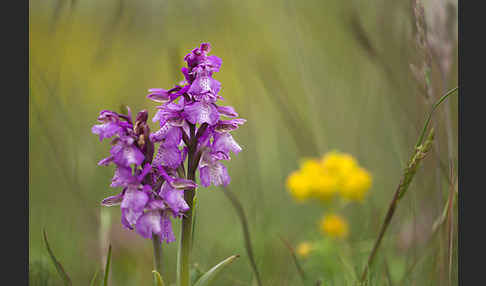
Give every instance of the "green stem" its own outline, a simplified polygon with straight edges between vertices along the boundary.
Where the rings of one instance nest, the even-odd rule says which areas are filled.
[[[423,129],[415,147],[417,147],[421,145],[432,116],[436,108],[439,107],[442,102],[450,95],[455,92],[458,88],[459,87],[456,87],[450,90],[444,95],[433,105],[432,109],[429,113],[428,117],[424,125]]]
[[[178,252],[177,277],[177,286],[190,286],[190,264],[192,243],[193,231],[193,204],[195,193],[195,189],[184,190],[184,198],[190,209],[187,211],[182,219],[181,226],[180,240]],[[188,147],[188,162],[187,179],[195,181],[195,174],[198,162],[195,162],[197,159],[195,144],[196,142],[193,129],[191,125],[191,141]]]
[[[154,268],[161,276],[162,274],[162,259],[161,261],[162,255],[162,248],[160,236],[154,234],[152,238],[153,247],[154,255],[153,259],[154,263]],[[157,282],[154,277],[154,285],[157,285]]]

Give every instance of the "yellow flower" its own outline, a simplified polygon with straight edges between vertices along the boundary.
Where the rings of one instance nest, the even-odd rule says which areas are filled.
[[[321,163],[324,169],[329,172],[335,175],[340,177],[344,176],[350,172],[354,169],[358,167],[357,161],[350,155],[346,153],[342,153],[337,151],[332,151],[322,156]]]
[[[325,202],[329,201],[334,197],[336,193],[340,193],[342,197],[349,200],[362,201],[371,185],[371,177],[369,173],[358,165],[357,161],[349,154],[336,151],[331,151],[323,156],[320,160],[312,159],[306,159],[301,162],[299,170],[291,173],[287,179],[286,186],[296,201],[302,202],[309,198],[316,198]]]
[[[322,171],[322,167],[319,162],[318,160],[312,159],[305,159],[301,162],[300,167],[303,173],[306,173],[310,175],[317,175],[321,173]]]
[[[293,171],[287,179],[286,185],[292,196],[299,202],[301,202],[305,200],[309,197],[311,193],[310,184],[311,183],[308,179],[302,172],[298,171]]]
[[[303,258],[306,258],[310,253],[313,249],[312,244],[308,242],[302,242],[298,244],[296,251],[297,255],[298,255]]]
[[[308,159],[303,161],[301,165],[301,170],[306,177],[309,181],[310,193],[311,196],[322,200],[323,201],[329,201],[338,190],[338,181],[336,177],[331,175],[324,169],[322,165],[318,160],[312,159]]]
[[[339,216],[334,214],[330,214],[323,217],[320,224],[321,231],[330,236],[336,238],[345,239],[348,235],[349,229],[347,221],[343,219],[343,218]]]
[[[314,196],[324,201],[329,201],[338,190],[339,185],[339,181],[337,177],[330,174],[324,171],[320,175],[313,178],[313,185],[312,192]]]
[[[357,168],[350,173],[347,179],[343,181],[341,188],[341,195],[346,199],[362,202],[367,193],[370,188],[372,183],[372,179],[370,174],[366,170],[362,168]]]

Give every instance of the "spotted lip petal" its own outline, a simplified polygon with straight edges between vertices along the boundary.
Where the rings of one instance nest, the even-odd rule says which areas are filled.
[[[200,171],[200,176],[201,184],[205,187],[209,187],[212,183],[215,187],[220,185],[227,186],[230,182],[230,178],[226,168],[223,164],[219,162],[215,162],[215,163],[205,166],[199,169]]]
[[[113,187],[126,186],[126,185],[135,183],[138,180],[132,174],[132,169],[128,167],[120,166],[118,166],[115,171],[114,177],[112,178],[112,182],[110,186]]]
[[[196,101],[196,102],[190,104],[185,107],[183,114],[187,120],[193,124],[198,124],[208,123],[209,125],[213,125],[217,122],[219,118],[219,114],[215,106],[209,103],[201,102]]]
[[[196,77],[196,78],[191,85],[187,93],[193,96],[197,100],[202,100],[203,98],[209,101],[214,102],[217,100],[216,96],[219,92],[221,88],[221,83],[215,79],[211,77],[210,73],[205,70],[200,72]]]
[[[218,151],[222,152],[228,155],[230,151],[236,154],[240,152],[242,149],[239,145],[234,139],[230,133],[216,133],[214,136],[214,140],[212,148],[214,152],[218,152]]]
[[[182,156],[181,152],[177,146],[170,146],[168,147],[160,146],[157,154],[153,161],[153,165],[156,166],[166,166],[175,169],[182,163]]]
[[[128,167],[132,164],[139,165],[144,161],[145,157],[143,153],[134,145],[134,140],[128,136],[127,138],[123,138],[116,143],[112,148],[110,152],[113,157],[113,161],[118,165]]]
[[[183,190],[179,190],[172,187],[168,182],[164,182],[161,187],[159,194],[162,197],[176,217],[180,215],[190,209],[187,204],[184,199],[184,194]]]

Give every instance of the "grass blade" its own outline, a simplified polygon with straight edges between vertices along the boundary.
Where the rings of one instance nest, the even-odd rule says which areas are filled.
[[[196,286],[206,286],[210,285],[211,281],[215,278],[220,271],[230,264],[236,259],[240,256],[238,255],[232,255],[218,264],[216,265],[199,278],[197,282],[193,285]]]
[[[46,230],[44,228],[43,230],[43,235],[47,250],[52,261],[58,273],[61,277],[63,279],[64,285],[72,285],[72,281],[71,280],[67,274],[62,266],[55,257],[52,251],[48,242]]]
[[[98,269],[93,276],[93,277],[90,283],[90,286],[95,286],[96,281],[98,276],[99,270],[100,269]]]
[[[432,116],[436,108],[438,108],[442,103],[446,99],[452,94],[459,89],[456,87],[445,93],[433,106],[430,112],[429,113],[425,123],[423,127],[422,131],[416,144],[416,148],[421,145],[423,140],[428,126],[430,122]]]
[[[360,280],[361,284],[368,285],[366,282],[369,269],[373,262],[386,231],[393,217],[399,201],[405,194],[416,173],[421,162],[428,153],[431,148],[434,137],[434,129],[432,128],[424,144],[417,147],[414,154],[411,158],[402,176],[402,178],[395,192],[392,200],[389,205],[385,218],[380,229],[379,233],[364,269]]]
[[[305,272],[303,270],[298,259],[292,246],[291,246],[289,242],[282,237],[279,237],[288,249],[291,254],[292,257],[295,265],[301,278],[302,278],[303,282],[307,281],[306,280]]]
[[[237,213],[241,223],[244,236],[245,245],[252,269],[256,277],[257,282],[258,286],[262,286],[260,276],[257,268],[252,249],[250,237],[247,220],[242,206],[235,195],[226,187],[223,187],[223,192],[231,202]]]
[[[106,286],[108,285],[109,267],[110,269],[111,259],[111,243],[109,246],[107,259],[105,269],[104,277],[104,281],[103,285]]]
[[[154,276],[154,278],[156,282],[156,286],[164,286],[164,283],[162,278],[160,274],[160,273],[155,270],[152,271],[152,272]]]

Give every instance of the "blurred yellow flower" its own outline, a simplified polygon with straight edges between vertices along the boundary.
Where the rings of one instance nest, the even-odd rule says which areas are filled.
[[[306,159],[301,162],[300,169],[291,173],[287,179],[286,186],[296,201],[302,202],[309,198],[316,198],[327,203],[338,193],[347,200],[362,201],[371,186],[371,176],[365,169],[361,168],[354,157],[349,154],[336,151],[331,151],[323,156],[320,160],[314,159]]]
[[[291,173],[287,180],[287,187],[292,195],[297,201],[301,202],[310,197],[318,198],[324,201],[329,201],[338,190],[338,179],[326,173],[319,161],[314,159],[306,159],[301,162],[300,170]]]
[[[343,219],[343,218],[339,216],[334,214],[330,214],[323,217],[320,224],[321,231],[330,236],[336,238],[345,239],[348,235],[349,229],[347,221]]]
[[[352,156],[348,154],[336,151],[332,151],[322,156],[321,163],[324,168],[329,172],[340,177],[345,176],[353,170],[358,167],[358,163],[356,161]]]
[[[365,170],[362,168],[357,168],[352,171],[347,179],[343,181],[341,188],[341,194],[343,198],[350,200],[358,201],[362,202],[370,187],[371,187],[372,181],[371,175]]]
[[[292,173],[291,173],[287,180],[287,184],[286,182],[287,187],[292,195],[298,202],[302,202],[310,196],[310,186],[312,182],[301,172],[300,171],[296,171]]]
[[[305,258],[309,255],[313,248],[311,243],[307,242],[302,242],[298,244],[296,251],[297,255],[303,258]]]

